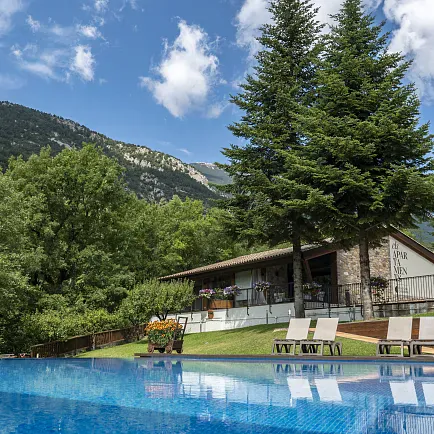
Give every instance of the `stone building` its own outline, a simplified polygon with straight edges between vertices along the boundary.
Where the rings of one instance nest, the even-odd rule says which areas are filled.
[[[294,310],[294,298],[292,272],[292,248],[284,248],[248,255],[163,277],[160,280],[189,279],[195,281],[195,293],[204,288],[223,288],[230,285],[237,285],[240,290],[233,300],[214,300],[210,301],[198,298],[190,310],[187,332],[204,332],[237,328],[260,324],[278,323],[287,322]],[[393,316],[423,312],[434,309],[434,253],[399,231],[397,231],[384,240],[381,247],[370,251],[371,275],[384,283],[383,289],[373,288],[374,310],[377,316]],[[336,316],[345,321],[362,319],[362,310],[360,292],[360,276],[358,248],[345,250],[335,245],[326,243],[322,245],[308,245],[303,247],[304,293],[306,316],[312,318]],[[261,281],[269,282],[269,289],[263,292],[255,290],[255,284]]]
[[[237,285],[241,292],[226,307],[234,308],[289,303],[293,302],[292,255],[292,248],[284,248],[244,256],[163,277],[162,280],[187,278],[195,282],[195,291],[205,288],[222,288],[232,285]],[[338,306],[360,303],[360,297],[357,293],[359,287],[360,275],[358,246],[347,251],[332,244],[303,246],[304,281],[307,285],[314,282],[321,289],[312,297],[307,290],[306,303],[325,302]],[[430,276],[434,278],[434,253],[400,231],[396,232],[385,239],[381,247],[370,251],[371,277],[378,277],[390,280],[390,294],[401,296],[401,302],[403,293],[412,300],[416,299],[416,294],[411,295],[413,290],[403,284],[418,276]],[[260,281],[270,282],[270,291],[263,293],[254,290],[255,284]],[[198,299],[193,308],[196,311],[204,311],[209,307],[205,300]],[[434,300],[434,286],[428,289],[433,292],[432,296]]]

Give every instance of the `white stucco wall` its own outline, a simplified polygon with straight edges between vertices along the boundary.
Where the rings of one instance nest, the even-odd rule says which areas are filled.
[[[390,254],[391,277],[394,279],[421,276],[434,275],[434,264],[410,248],[406,246],[391,236],[389,244]]]
[[[289,309],[294,316],[294,307],[293,303],[278,304],[271,305],[271,313],[268,305],[250,307],[248,316],[246,307],[218,310],[214,310],[214,319],[208,319],[207,311],[181,314],[176,316],[188,316],[188,323],[186,333],[196,333],[228,330],[258,325],[267,324],[288,323],[290,318]],[[340,321],[346,321],[361,320],[360,308],[342,307],[344,308],[332,308],[329,313],[329,309],[320,309],[306,310],[306,317],[310,317],[314,320],[323,317],[339,317]],[[158,318],[152,318],[153,321]]]

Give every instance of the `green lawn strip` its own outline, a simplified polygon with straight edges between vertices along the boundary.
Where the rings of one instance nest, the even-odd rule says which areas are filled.
[[[273,332],[274,329],[287,327],[286,323],[282,324],[262,325],[233,330],[213,332],[201,333],[186,335],[184,343],[184,354],[223,355],[238,355],[271,354],[273,338],[285,338],[285,331]],[[147,352],[147,344],[146,340],[84,353],[77,357],[93,357],[124,358],[133,357],[135,353],[140,353]],[[338,338],[338,340],[343,342],[343,354],[349,356],[370,356],[375,355],[375,344],[343,338]]]
[[[434,312],[426,312],[428,313],[423,313],[411,315],[411,316],[416,317],[421,317],[434,316]]]

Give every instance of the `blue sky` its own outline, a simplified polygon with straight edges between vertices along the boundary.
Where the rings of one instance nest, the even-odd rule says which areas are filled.
[[[265,0],[0,0],[0,98],[72,119],[115,139],[142,145],[168,153],[187,161],[222,161],[221,148],[235,141],[226,127],[240,115],[228,102],[229,94],[237,92],[237,85],[252,64],[252,57],[258,48],[255,38],[258,26],[270,20]],[[434,113],[431,102],[433,96],[434,54],[434,0],[365,0],[368,7],[376,13],[379,19],[386,17],[392,30],[392,48],[416,59],[408,77],[417,83],[423,103],[423,120],[430,120]],[[314,0],[321,7],[319,19],[327,21],[329,13],[336,13],[341,0]]]

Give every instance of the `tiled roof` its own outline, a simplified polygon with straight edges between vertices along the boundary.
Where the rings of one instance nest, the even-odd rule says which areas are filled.
[[[292,254],[293,249],[290,246],[289,248],[277,249],[242,256],[228,260],[193,269],[186,271],[159,278],[162,280],[181,278],[204,273],[231,268],[237,266],[250,264],[278,258],[288,256]],[[302,251],[310,250],[319,246],[307,245],[302,247]]]

